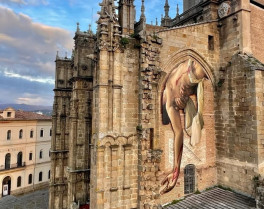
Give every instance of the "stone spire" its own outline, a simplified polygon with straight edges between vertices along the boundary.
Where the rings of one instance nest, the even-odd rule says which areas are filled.
[[[80,32],[79,23],[78,21],[77,23],[77,27],[76,32]]]
[[[125,35],[133,34],[134,32],[135,17],[136,13],[135,9],[134,0],[119,0],[118,5],[118,13],[119,17],[118,20],[122,30],[122,34]]]
[[[93,35],[93,32],[91,28],[91,24],[89,24],[88,34],[91,35]]]
[[[101,12],[97,13],[100,15],[98,20],[97,22],[98,24],[97,35],[100,36],[99,47],[100,50],[111,50],[109,51],[116,50],[120,45],[120,38],[121,36],[120,23],[117,16],[116,11],[117,7],[115,5],[114,0],[103,0],[103,2],[99,4],[101,7]]]
[[[145,13],[145,9],[144,0],[142,0],[141,13],[140,19],[145,21],[146,20]]]
[[[177,3],[176,14],[176,16],[179,16],[179,7]]]
[[[166,0],[164,8],[165,14],[165,18],[169,18],[169,11],[170,7],[168,1],[169,0]]]
[[[99,12],[100,17],[103,18],[108,17],[112,20],[117,17],[116,14],[115,10],[117,9],[117,8],[114,3],[114,0],[103,0],[103,2],[99,4],[101,7],[101,12]]]
[[[166,0],[165,2],[164,11],[165,9],[165,14],[164,18],[162,18],[161,22],[161,26],[168,27],[171,25],[171,19],[169,15],[169,11],[170,7],[168,1],[169,0]]]

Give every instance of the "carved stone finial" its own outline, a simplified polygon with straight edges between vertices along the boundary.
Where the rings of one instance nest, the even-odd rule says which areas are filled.
[[[145,14],[145,9],[144,0],[142,0],[141,13],[140,19],[145,20],[146,19]]]
[[[80,25],[78,21],[77,23],[77,28],[76,32],[80,32],[80,30],[79,25]]]
[[[59,59],[59,51],[57,51],[56,58],[57,59]]]
[[[92,35],[93,33],[91,28],[91,24],[89,24],[88,34]]]
[[[170,7],[168,1],[169,0],[166,0],[165,3],[164,9],[165,11],[165,18],[169,18],[169,11]]]
[[[177,3],[177,7],[176,16],[179,16],[179,7]]]

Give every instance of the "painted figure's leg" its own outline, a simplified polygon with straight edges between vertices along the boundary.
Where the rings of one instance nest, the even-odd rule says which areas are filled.
[[[172,171],[168,174],[162,182],[163,188],[160,193],[164,193],[168,192],[172,190],[176,184],[178,177],[180,169],[181,158],[182,154],[183,140],[183,132],[181,124],[180,114],[178,110],[177,111],[173,105],[174,103],[174,98],[170,91],[167,90],[166,93],[167,102],[166,103],[166,109],[171,122],[172,129],[174,133],[174,167]]]

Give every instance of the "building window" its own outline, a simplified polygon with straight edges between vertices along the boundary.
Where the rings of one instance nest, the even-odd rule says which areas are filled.
[[[10,140],[11,138],[11,130],[8,130],[7,133],[7,140]]]
[[[7,112],[7,117],[11,117],[11,112]]]
[[[23,156],[22,152],[19,152],[17,156],[17,167],[21,167],[22,165],[22,160]]]
[[[51,154],[51,150],[49,148],[49,158]]]
[[[22,128],[19,132],[19,139],[22,139],[23,137],[23,132]]]
[[[28,184],[32,184],[32,175],[31,173],[28,177]]]
[[[17,179],[17,187],[21,187],[21,177],[20,175]]]
[[[214,50],[214,36],[210,36],[209,34],[208,39],[208,49],[210,50]]]
[[[42,180],[42,172],[40,172],[39,175],[39,182],[43,181]]]
[[[44,151],[40,150],[39,157],[41,160],[43,157],[43,152]]]
[[[50,179],[50,169],[48,172],[48,179]]]
[[[5,169],[10,169],[11,155],[9,152],[7,155],[6,153],[5,160]]]
[[[32,129],[30,132],[30,138],[33,138],[34,133]]]
[[[42,128],[40,131],[40,137],[43,137],[44,135],[44,130]]]
[[[50,129],[50,136],[52,136],[52,129]]]
[[[195,166],[193,165],[187,165],[184,170],[184,194],[189,194],[194,192],[195,190]]]
[[[29,160],[32,160],[33,156],[33,153],[31,151],[29,154]]]

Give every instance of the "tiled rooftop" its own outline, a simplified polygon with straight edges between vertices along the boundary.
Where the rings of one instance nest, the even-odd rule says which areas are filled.
[[[18,111],[15,111],[15,118],[4,118],[1,116],[0,115],[0,120],[51,120],[51,117],[49,116],[38,114],[33,112],[29,112],[20,110],[16,110]]]
[[[166,209],[254,209],[256,208],[256,204],[254,199],[229,191],[218,188],[212,188],[214,189],[196,195],[192,195],[183,200],[176,204],[163,207]]]

